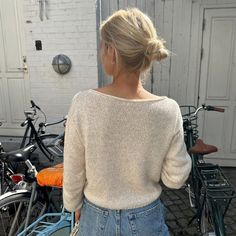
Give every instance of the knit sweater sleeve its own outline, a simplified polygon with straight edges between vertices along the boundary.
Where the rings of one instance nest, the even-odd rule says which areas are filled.
[[[81,208],[82,204],[83,195],[83,191],[85,183],[86,176],[85,171],[85,151],[81,136],[79,129],[78,118],[78,104],[75,97],[72,102],[68,115],[66,126],[65,136],[64,157],[64,166],[63,189],[63,197],[64,207],[69,211],[73,211]]]
[[[177,113],[177,119],[175,127],[175,132],[173,137],[168,151],[163,163],[162,169],[161,178],[163,182],[167,187],[177,189],[181,187],[185,182],[188,177],[191,170],[191,159],[187,152],[185,143],[184,142],[183,122],[181,113],[179,108],[178,106]]]

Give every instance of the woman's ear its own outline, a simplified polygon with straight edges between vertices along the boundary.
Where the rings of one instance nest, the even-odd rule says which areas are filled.
[[[108,48],[108,53],[112,64],[116,64],[116,50],[114,46],[113,45],[109,45]]]

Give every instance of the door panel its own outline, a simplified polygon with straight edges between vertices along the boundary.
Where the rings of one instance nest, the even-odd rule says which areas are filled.
[[[229,90],[232,77],[231,75],[232,61],[232,57],[231,53],[233,48],[234,27],[235,29],[234,19],[223,19],[213,18],[211,24],[212,22],[212,28],[210,44],[209,66],[208,71],[209,75],[207,77],[207,99],[224,99],[229,100],[230,91]]]
[[[3,28],[3,34],[2,36],[3,40],[3,44],[5,59],[6,71],[9,72],[14,71],[14,72],[19,70],[16,69],[22,67],[22,58],[20,40],[18,29],[19,29],[18,22],[16,19],[17,15],[16,1],[11,0],[9,1],[4,1],[3,10],[2,8],[1,15],[1,20]]]
[[[236,155],[236,121],[234,118],[233,125],[233,130],[231,140],[232,140],[231,145],[231,151],[230,149],[231,153],[235,153]],[[236,107],[234,107],[234,117],[236,117]]]
[[[10,114],[13,114],[13,116],[11,116],[11,122],[17,124],[18,124],[21,122],[24,115],[23,113],[25,106],[25,95],[24,82],[22,79],[16,78],[8,78],[8,87],[10,103]],[[16,100],[15,97],[17,97],[22,98],[17,100]]]
[[[3,85],[3,80],[4,79],[0,78],[0,122],[6,122],[6,120],[5,113],[6,115],[5,106],[4,100]]]
[[[236,166],[235,144],[236,140],[235,123],[236,115],[235,111],[236,103],[236,73],[235,66],[236,44],[236,8],[222,8],[220,9],[205,9],[205,20],[206,24],[205,29],[203,32],[203,40],[202,44],[203,50],[203,57],[201,63],[200,90],[199,92],[200,104],[204,103],[225,108],[225,113],[209,112],[202,113],[202,136],[205,142],[218,146],[219,152],[209,155],[209,159],[214,162],[224,165]]]
[[[221,107],[225,109],[225,113],[211,112],[205,112],[204,127],[203,127],[206,132],[204,132],[204,142],[217,146],[219,151],[218,152],[217,154],[221,155],[222,154],[226,151],[225,148],[224,141],[225,139],[223,133],[224,135],[224,123],[226,119],[225,114],[227,114],[228,110],[227,107]]]

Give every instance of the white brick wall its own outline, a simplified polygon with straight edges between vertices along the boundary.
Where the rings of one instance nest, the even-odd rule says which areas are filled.
[[[95,0],[49,0],[48,14],[49,19],[40,20],[39,15],[39,4],[38,0],[24,0],[23,10],[26,42],[26,51],[31,87],[31,96],[43,109],[47,115],[49,121],[54,121],[66,114],[73,95],[79,91],[91,88],[98,87],[97,68],[96,18]],[[72,63],[71,71],[67,74],[62,76],[56,73],[53,69],[51,65],[53,57],[58,54],[65,54],[71,59]],[[35,40],[42,40],[42,51],[36,51],[35,44]]]

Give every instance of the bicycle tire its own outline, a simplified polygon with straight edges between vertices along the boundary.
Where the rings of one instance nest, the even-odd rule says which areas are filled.
[[[214,213],[211,207],[208,199],[206,199],[206,201],[203,206],[201,214],[200,223],[200,229],[203,236],[226,236],[225,227],[223,216],[224,215],[220,212],[220,208],[216,207],[214,207]]]
[[[0,235],[3,236],[15,236],[19,233],[24,229],[24,224],[30,199],[30,192],[20,192],[15,194],[15,193],[11,195],[8,194],[5,198],[3,195],[0,201]],[[31,224],[42,212],[42,210],[44,205],[41,201],[36,201],[33,205],[30,217],[29,224]],[[19,215],[16,219],[14,224],[14,219],[17,214],[17,211],[19,211]]]
[[[185,188],[188,193],[190,200],[189,198],[190,204],[190,206],[193,207],[197,208],[200,207],[199,197],[200,195],[201,183],[199,179],[195,175],[195,178],[194,178],[192,173],[191,172],[186,182],[186,185],[190,187]]]
[[[212,216],[211,218],[209,206],[207,202],[205,202],[202,209],[200,221],[200,230],[202,234],[202,236],[207,236],[213,234],[211,235],[216,235],[215,232],[213,225]]]
[[[61,236],[70,235],[71,229],[71,225],[66,225],[68,226],[64,226],[56,229],[52,232],[49,234],[47,235],[52,236]]]

